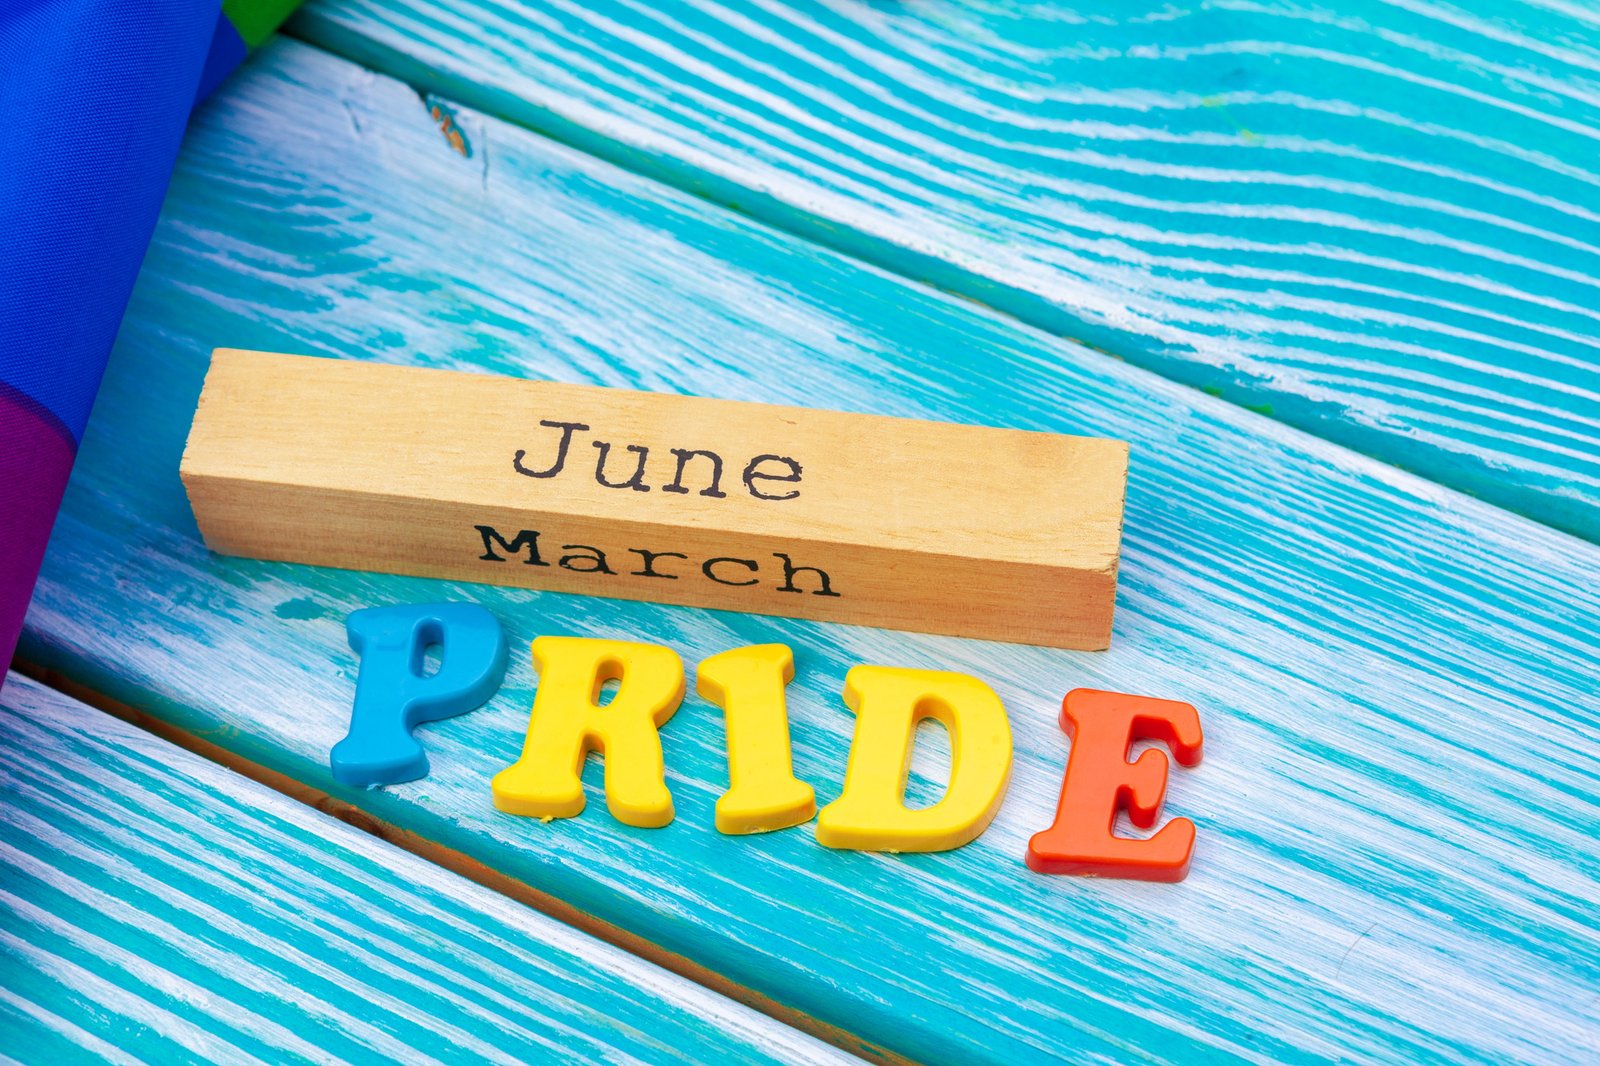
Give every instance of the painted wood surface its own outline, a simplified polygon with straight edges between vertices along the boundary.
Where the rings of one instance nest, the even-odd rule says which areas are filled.
[[[1570,531],[1600,541],[1600,167],[1600,20],[1589,6],[1534,0],[1358,0],[1332,5],[1289,0],[1123,0],[1045,4],[757,0],[322,0],[300,15],[293,32],[370,66],[546,133],[892,270],[977,299],[1040,326]]]
[[[899,280],[297,44],[268,49],[195,123],[80,458],[24,636],[24,656],[439,842],[860,1038],[923,1061],[1018,1062],[1053,1053],[1085,1060],[1577,1060],[1600,1039],[1600,730],[1600,549],[952,298]],[[633,603],[223,559],[205,552],[184,500],[177,465],[210,348],[217,343],[1122,438],[1133,443],[1117,631],[1110,652],[1076,653]],[[535,682],[529,660],[516,655],[504,690],[483,710],[421,730],[433,774],[407,786],[351,793],[330,780],[327,753],[346,728],[356,669],[342,621],[359,607],[445,598],[479,601],[503,619],[514,647],[544,633],[665,641],[690,661],[745,643],[790,642],[799,676],[789,690],[797,771],[826,803],[839,794],[852,722],[839,697],[846,668],[859,662],[968,671],[993,684],[1010,711],[1018,751],[1006,806],[983,838],[956,853],[894,857],[826,851],[808,826],[757,838],[724,838],[712,829],[713,802],[727,784],[720,712],[690,696],[663,734],[678,821],[662,831],[627,829],[606,816],[592,764],[588,814],[546,825],[493,811],[488,781],[519,752]],[[1022,866],[1024,842],[1052,813],[1067,746],[1055,723],[1061,694],[1080,685],[1193,701],[1208,733],[1205,765],[1173,777],[1168,808],[1200,825],[1193,874],[1179,887],[1035,876]],[[915,768],[923,797],[942,760],[926,754]],[[450,108],[464,158],[429,111]]]
[[[118,720],[13,674],[0,694],[0,1023],[5,1052],[29,1061],[428,1062],[844,1062],[856,1060],[773,1021]]]

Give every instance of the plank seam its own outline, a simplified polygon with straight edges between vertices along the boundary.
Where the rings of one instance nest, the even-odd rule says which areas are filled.
[[[1462,493],[1550,529],[1596,542],[1577,528],[1554,524],[1528,511],[1483,496],[1468,485],[1439,480],[1418,463],[1401,463],[1326,431],[1338,423],[1279,417],[1270,404],[1242,397],[1227,385],[1203,380],[1203,366],[1130,348],[1125,351],[1108,346],[1123,334],[1110,327],[1100,329],[1037,295],[907,245],[890,245],[886,238],[830,223],[774,196],[742,185],[669,155],[632,146],[553,111],[493,87],[467,83],[458,86],[422,81],[420,63],[396,54],[396,70],[376,68],[352,51],[302,31],[296,18],[280,31],[300,43],[407,86],[430,113],[444,103],[465,107],[740,217],[914,286],[967,301],[1007,320],[1106,357],[1133,365],[1186,389],[1222,400],[1235,410],[1304,432],[1332,445],[1411,474],[1431,484]],[[914,264],[921,273],[906,273]],[[507,97],[512,104],[496,104]]]
[[[351,803],[336,798],[75,681],[54,670],[20,658],[12,663],[11,669],[55,691],[241,775],[284,796],[371,835],[575,929],[769,1017],[776,1022],[816,1038],[848,1054],[885,1066],[920,1066],[916,1062],[778,1002],[681,955],[669,952],[639,935],[593,917],[557,897],[494,869],[462,852],[375,817]]]

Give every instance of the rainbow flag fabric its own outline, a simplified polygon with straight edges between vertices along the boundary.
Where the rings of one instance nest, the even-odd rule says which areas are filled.
[[[41,0],[0,0],[0,114],[5,116],[8,143],[0,152],[0,201],[7,216],[0,228],[0,680],[11,659],[50,533],[107,359],[159,212],[191,110],[294,6],[282,0]]]

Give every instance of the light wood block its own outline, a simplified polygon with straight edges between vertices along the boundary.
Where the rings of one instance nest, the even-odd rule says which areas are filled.
[[[1104,649],[1110,642],[1129,447],[1120,441],[613,389],[364,362],[220,349],[215,352],[183,458],[182,476],[207,546],[225,554],[647,600],[1086,650]]]

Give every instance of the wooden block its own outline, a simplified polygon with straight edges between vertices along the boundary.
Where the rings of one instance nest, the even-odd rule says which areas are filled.
[[[1081,649],[1104,649],[1110,641],[1128,456],[1125,442],[629,391],[339,360],[220,349],[215,351],[181,466],[183,479],[206,544],[224,554],[692,605]]]

